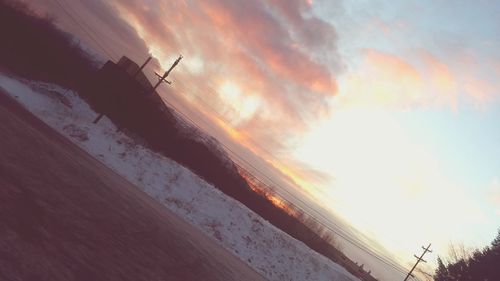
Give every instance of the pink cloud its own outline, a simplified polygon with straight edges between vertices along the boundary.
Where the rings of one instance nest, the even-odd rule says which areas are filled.
[[[447,107],[455,111],[465,107],[484,107],[496,100],[496,87],[488,77],[477,70],[478,66],[475,62],[468,62],[468,67],[460,68],[444,59],[439,57],[424,49],[415,50],[411,56],[400,56],[371,49],[365,49],[362,54],[364,59],[360,65],[353,69],[348,75],[343,89],[347,96],[343,99],[350,104],[363,104],[367,106],[386,106],[397,109],[414,108]]]
[[[227,81],[237,84],[241,88],[244,95],[256,95],[262,100],[262,111],[258,111],[244,123],[238,124],[238,129],[247,133],[271,149],[284,147],[282,140],[285,136],[305,132],[310,122],[329,113],[328,100],[338,91],[333,71],[339,68],[340,62],[331,58],[338,58],[336,51],[336,33],[333,26],[310,15],[310,5],[305,1],[293,0],[251,1],[217,0],[193,2],[171,2],[151,1],[146,8],[141,2],[126,0],[113,3],[126,19],[130,20],[136,29],[140,30],[145,41],[160,47],[164,53],[183,53],[185,57],[200,56],[203,61],[203,74],[196,77],[189,73],[178,74],[178,78],[196,84],[202,94],[205,89],[216,93],[209,102],[219,114],[228,110],[224,107],[224,100],[217,96],[218,86]],[[317,54],[328,54],[328,60],[318,61]],[[266,109],[274,114],[265,114]]]
[[[375,50],[376,49],[366,49],[364,53],[366,62],[369,65],[376,71],[378,67],[382,73],[389,78],[407,81],[412,81],[412,83],[421,83],[421,77],[417,70],[408,62],[401,58],[397,56]]]
[[[330,113],[329,101],[337,92],[336,74],[342,67],[336,47],[337,35],[334,26],[314,16],[311,10],[311,1],[301,0],[271,0],[267,1],[225,0],[190,1],[130,0],[110,1],[91,0],[87,1],[62,1],[63,5],[112,53],[114,61],[124,54],[140,64],[152,52],[158,61],[151,64],[145,71],[154,80],[153,70],[160,71],[160,63],[165,69],[179,53],[184,55],[183,61],[172,74],[173,86],[166,89],[179,95],[170,95],[180,107],[205,115],[215,124],[213,130],[218,137],[228,142],[228,136],[234,137],[233,144],[242,143],[264,159],[271,159],[269,152],[276,153],[287,151],[291,142],[284,141],[296,138],[308,131],[310,124]],[[51,0],[41,0],[29,3],[44,13],[52,14],[62,28],[72,33],[99,52],[99,48],[73,20]],[[238,108],[221,91],[221,86],[229,82],[235,84],[242,91],[236,99],[240,103],[251,97],[259,101],[256,110],[244,118],[238,118]],[[297,168],[291,168],[302,175],[310,174],[314,178],[322,177],[293,161],[286,161]],[[219,116],[230,126],[219,125]],[[197,98],[185,99],[194,96],[203,99],[204,103],[197,102]],[[242,147],[241,153],[248,154]]]

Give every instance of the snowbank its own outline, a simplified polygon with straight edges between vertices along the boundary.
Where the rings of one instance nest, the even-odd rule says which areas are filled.
[[[295,280],[299,281],[312,280],[359,280],[350,274],[345,269],[313,251],[306,246],[275,227],[235,200],[227,196],[201,179],[192,172],[172,160],[144,148],[122,133],[116,131],[116,127],[105,117],[96,125],[91,122],[96,115],[83,100],[73,92],[52,84],[17,80],[0,75],[0,87],[7,91],[30,111],[79,146],[117,172],[169,209],[194,225],[251,266],[269,280]]]

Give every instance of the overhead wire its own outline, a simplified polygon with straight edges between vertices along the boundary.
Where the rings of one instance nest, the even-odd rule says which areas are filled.
[[[280,195],[280,199],[285,201],[292,206],[297,208],[303,212],[322,226],[339,236],[351,244],[368,253],[372,256],[398,272],[406,275],[407,269],[391,261],[390,259],[382,257],[382,254],[373,248],[367,247],[362,242],[353,240],[349,235],[343,231],[341,226],[334,222],[323,214],[319,212],[314,208],[310,208],[312,211],[330,223],[336,226],[338,230],[334,229],[323,222],[318,220],[314,215],[300,207],[298,207],[296,203],[291,202],[282,195],[278,193]],[[300,202],[305,206],[309,205],[294,194],[290,192],[277,183],[271,178],[254,165],[246,160],[224,143],[220,143],[231,155],[256,171],[268,180],[275,186],[275,190],[278,188],[296,200]],[[205,129],[201,128],[194,120],[180,111],[172,104],[166,100],[164,100],[168,105],[174,109],[176,113],[177,113],[187,120],[194,126],[205,133],[207,133]],[[238,165],[251,175],[260,183],[269,186],[269,184],[263,182],[246,168]],[[202,121],[207,126],[212,127],[213,125],[208,123],[202,119]],[[202,100],[198,95],[194,95],[195,98]],[[208,106],[208,102],[204,101],[202,102]],[[209,108],[217,114],[213,108]]]
[[[91,40],[95,43],[97,47],[107,55],[111,59],[116,61],[115,57],[102,45],[101,44],[91,33],[81,22],[80,20],[76,19],[76,17],[70,12],[68,10],[59,0],[53,0],[69,18],[86,34],[89,38]]]
[[[254,165],[243,158],[223,143],[220,144],[234,157],[237,157],[239,161],[241,161],[248,166],[259,173],[261,176],[266,178],[275,188],[271,189],[275,191],[280,197],[280,199],[285,201],[292,206],[298,207],[296,203],[291,202],[278,191],[281,190],[291,197],[300,202],[304,206],[309,207],[310,211],[305,213],[317,222],[327,229],[338,235],[351,244],[356,243],[357,248],[366,247],[364,242],[359,241],[354,241],[349,238],[351,234],[344,232],[342,227],[319,211],[315,208],[310,208],[308,203],[304,201],[296,195],[292,193],[286,188],[282,187],[282,184],[278,183],[273,179]],[[211,111],[221,119],[227,122],[223,116],[222,116],[197,94],[193,96],[203,103]],[[391,261],[390,258],[385,257],[384,263],[389,263],[394,268],[399,268],[400,273],[404,273],[408,270],[400,265]],[[318,220],[315,216],[310,213],[311,211],[336,227],[338,231]],[[375,255],[386,256],[373,248],[365,250],[373,251]],[[257,177],[251,173],[250,173],[258,182],[269,187],[269,183],[264,183]],[[275,157],[263,147],[258,147],[270,155],[268,156]],[[252,140],[252,144],[259,145],[256,141]],[[247,168],[241,167],[247,172],[249,172]],[[306,211],[301,208],[299,206],[300,211]],[[278,159],[274,158],[274,160],[279,161]],[[210,126],[212,124],[205,124]],[[340,230],[343,233],[339,233]]]
[[[253,179],[274,191],[283,201],[302,212],[326,229],[342,238],[347,242],[368,254],[401,274],[406,274],[409,270],[396,263],[374,248],[365,244],[356,238],[352,238],[352,233],[348,233],[339,225],[330,218],[326,217],[324,214],[309,206],[309,203],[300,198],[269,176],[225,144],[221,142],[219,142],[222,147],[239,162],[235,164],[253,177]],[[207,110],[209,110],[222,121],[227,123],[227,119],[217,111],[206,101],[199,95],[200,91],[208,92],[213,96],[218,96],[217,91],[207,85],[207,88],[203,89],[195,85],[196,91],[194,91],[182,82],[176,81],[176,84],[180,84],[184,91],[190,91],[192,96],[203,103]],[[67,16],[71,18],[92,41],[107,55],[112,59],[116,58],[93,36],[91,32],[62,5],[59,0],[53,0],[62,10]],[[175,112],[181,116],[193,126],[200,130],[206,134],[211,135],[190,117],[185,114],[169,101],[164,98],[161,99],[170,106]],[[272,153],[248,136],[250,141],[275,161],[279,161]],[[199,119],[208,128],[213,128],[214,124],[208,122],[204,119]],[[287,199],[287,196],[299,202],[304,207],[301,207]],[[264,178],[269,182],[264,182],[257,176],[253,173],[257,173]],[[336,229],[327,224],[323,221],[319,220],[316,216],[320,217],[327,222],[333,225]],[[248,171],[249,166],[254,172]],[[192,94],[197,91],[199,94]],[[247,166],[243,168],[242,164]],[[303,209],[306,207],[309,211]]]
[[[310,208],[313,212],[338,228],[338,231],[333,229],[317,219],[315,216],[299,207],[298,208],[313,219],[327,229],[338,235],[351,244],[365,251],[371,251],[373,255],[384,256],[383,254],[372,248],[366,248],[365,244],[359,241],[353,241],[349,236],[353,234],[348,234],[341,229],[343,228],[322,213],[317,211],[315,208]],[[278,188],[300,202],[305,206],[309,207],[309,204],[305,202],[294,194],[288,191],[288,189],[282,187],[281,184],[277,183],[265,173],[246,160],[224,144],[220,143],[232,156],[237,158],[248,166],[252,167],[256,171],[268,180],[269,180],[274,187],[274,192]],[[406,274],[407,269],[393,262],[388,258],[386,257],[381,259],[381,261],[402,273]],[[195,97],[207,106],[209,110],[223,120],[227,122],[220,114],[198,95],[193,95]],[[296,204],[291,202],[278,192],[277,192],[281,199],[295,207],[298,207]],[[269,183],[264,183],[257,177],[251,173],[250,173],[254,178],[262,184],[269,186]],[[247,172],[249,172],[247,168],[241,167]],[[204,121],[205,125],[212,126],[212,124],[208,124]],[[196,126],[200,129],[195,122],[191,120],[194,124]],[[259,147],[264,150],[266,148]],[[342,230],[342,234],[338,232]],[[254,140],[253,142],[258,145]]]

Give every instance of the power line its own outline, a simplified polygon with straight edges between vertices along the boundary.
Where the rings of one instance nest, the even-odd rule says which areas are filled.
[[[114,56],[109,53],[106,49],[86,28],[79,20],[75,18],[72,13],[71,13],[63,6],[59,0],[53,0],[62,10],[69,18],[73,20],[84,33],[88,35],[89,39],[93,41],[97,46],[99,48],[110,58],[114,60]]]
[[[382,257],[383,255],[376,250],[368,246],[365,246],[362,242],[353,240],[349,235],[344,232],[340,226],[313,208],[309,208],[314,212],[330,223],[336,226],[338,230],[332,228],[319,220],[309,212],[291,202],[280,194],[280,199],[286,201],[289,205],[298,209],[303,212],[322,226],[339,236],[354,246],[364,251],[393,269],[402,274],[406,274],[407,269],[387,258]],[[242,162],[251,167],[277,187],[278,187],[299,202],[308,207],[309,205],[295,195],[291,193],[264,173],[259,169],[239,155],[226,145],[224,143],[220,143],[230,154],[237,158]],[[198,129],[207,134],[209,134],[202,128],[191,118],[180,111],[172,104],[166,100],[163,100],[170,106],[180,115],[190,122],[194,126]],[[263,182],[245,168],[240,165],[237,165],[251,175],[260,183],[269,186],[268,184]],[[212,124],[202,121],[207,126],[212,128]],[[195,97],[201,100],[196,94]]]
[[[285,201],[290,206],[292,206],[307,215],[317,223],[326,229],[339,236],[349,243],[365,252],[398,272],[405,274],[407,270],[403,267],[395,263],[376,250],[356,239],[353,239],[350,234],[346,233],[339,225],[323,214],[319,212],[314,208],[309,207],[309,204],[294,194],[263,172],[233,150],[224,143],[219,142],[229,153],[247,166],[251,168],[269,181],[275,187],[273,188],[267,183],[265,183],[252,173],[246,168],[239,164],[235,163],[240,168],[252,176],[254,179],[279,195],[281,200]],[[90,31],[65,8],[58,0],[53,1],[74,21],[102,51],[112,59],[115,59],[100,42],[92,35]],[[191,118],[183,113],[167,100],[163,99],[172,108],[180,115],[190,122],[192,125],[208,135],[210,135],[203,129]],[[204,105],[224,122],[228,121],[215,110],[204,100],[198,95],[191,95],[203,103]],[[263,147],[250,137],[247,137],[253,144],[264,152],[275,161],[279,161],[273,154]],[[293,203],[280,193],[280,191],[285,193],[290,197],[302,204],[304,207],[300,207],[295,203]],[[321,221],[311,214],[311,210],[317,215],[337,228],[335,229]],[[210,93],[214,96],[219,96],[213,88],[208,87]],[[202,121],[208,127],[213,127],[213,124]],[[199,90],[201,90],[198,86],[194,86]],[[305,206],[309,211],[304,210]]]
[[[276,187],[283,191],[296,200],[325,220],[334,225],[338,228],[338,231],[331,228],[320,221],[314,216],[310,212],[306,212],[303,208],[298,207],[297,204],[292,203],[281,194],[280,195],[279,190],[269,188],[279,194],[281,199],[291,205],[300,210],[327,229],[340,236],[353,245],[363,250],[372,252],[372,256],[376,255],[378,259],[402,273],[406,275],[407,269],[393,262],[388,258],[382,258],[383,254],[372,248],[366,246],[358,240],[357,241],[353,241],[349,234],[343,231],[341,226],[336,223],[314,208],[310,208],[307,203],[302,200],[275,181],[266,174],[240,156],[225,144],[221,143],[222,146],[236,158],[252,168],[268,180]],[[200,97],[197,95],[193,95],[204,104],[223,121],[227,121]],[[249,170],[238,165],[254,177],[254,179],[268,187],[269,187],[269,184],[263,182],[257,177],[248,171]],[[192,123],[200,129],[191,118]],[[212,125],[204,122],[207,126],[212,127]],[[271,155],[272,155],[262,147],[259,147]],[[181,113],[183,116],[187,116]],[[339,233],[340,230],[343,233]]]
[[[226,145],[222,143],[220,143],[228,152],[238,159],[258,172],[275,186],[278,187],[299,202],[310,209],[315,213],[330,223],[336,226],[339,230],[337,231],[326,225],[308,212],[298,206],[282,196],[282,194],[278,194],[282,200],[286,201],[288,204],[297,208],[303,212],[325,228],[342,237],[344,240],[366,252],[371,252],[370,254],[374,257],[385,263],[386,265],[390,266],[402,274],[406,274],[407,269],[387,258],[382,258],[383,254],[372,248],[366,246],[361,242],[352,240],[349,235],[344,232],[341,227],[323,214],[319,212],[314,208],[310,208],[304,201],[288,191],[288,190],[277,183],[263,172],[252,164],[247,161],[236,153]],[[191,123],[199,129],[203,130],[190,118],[176,109],[176,111],[191,121]],[[245,168],[244,169],[246,172],[251,174],[254,178],[262,184],[269,186],[268,184],[263,182]],[[197,95],[193,96],[204,102],[208,107],[208,104],[201,98]],[[219,116],[220,116],[214,109],[209,106],[209,109]],[[209,127],[213,126],[204,122]],[[342,234],[338,232],[342,230]],[[279,190],[273,189],[277,192]]]

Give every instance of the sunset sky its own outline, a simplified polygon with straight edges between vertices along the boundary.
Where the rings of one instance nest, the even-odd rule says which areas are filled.
[[[210,0],[206,1],[184,0],[167,1],[153,0],[87,1],[45,0],[33,4],[36,11],[52,15],[61,27],[74,34],[104,58],[116,59],[125,54],[140,63],[151,53],[158,61],[149,71],[167,69],[180,53],[185,57],[172,76],[173,86],[162,90],[166,98],[195,120],[204,120],[202,126],[258,167],[281,172],[268,172],[275,177],[289,178],[299,185],[303,196],[310,198],[382,245],[408,267],[421,245],[432,242],[435,251],[429,259],[434,260],[439,255],[446,256],[449,242],[462,243],[471,247],[482,247],[493,239],[500,225],[500,52],[500,1],[422,1]]]

